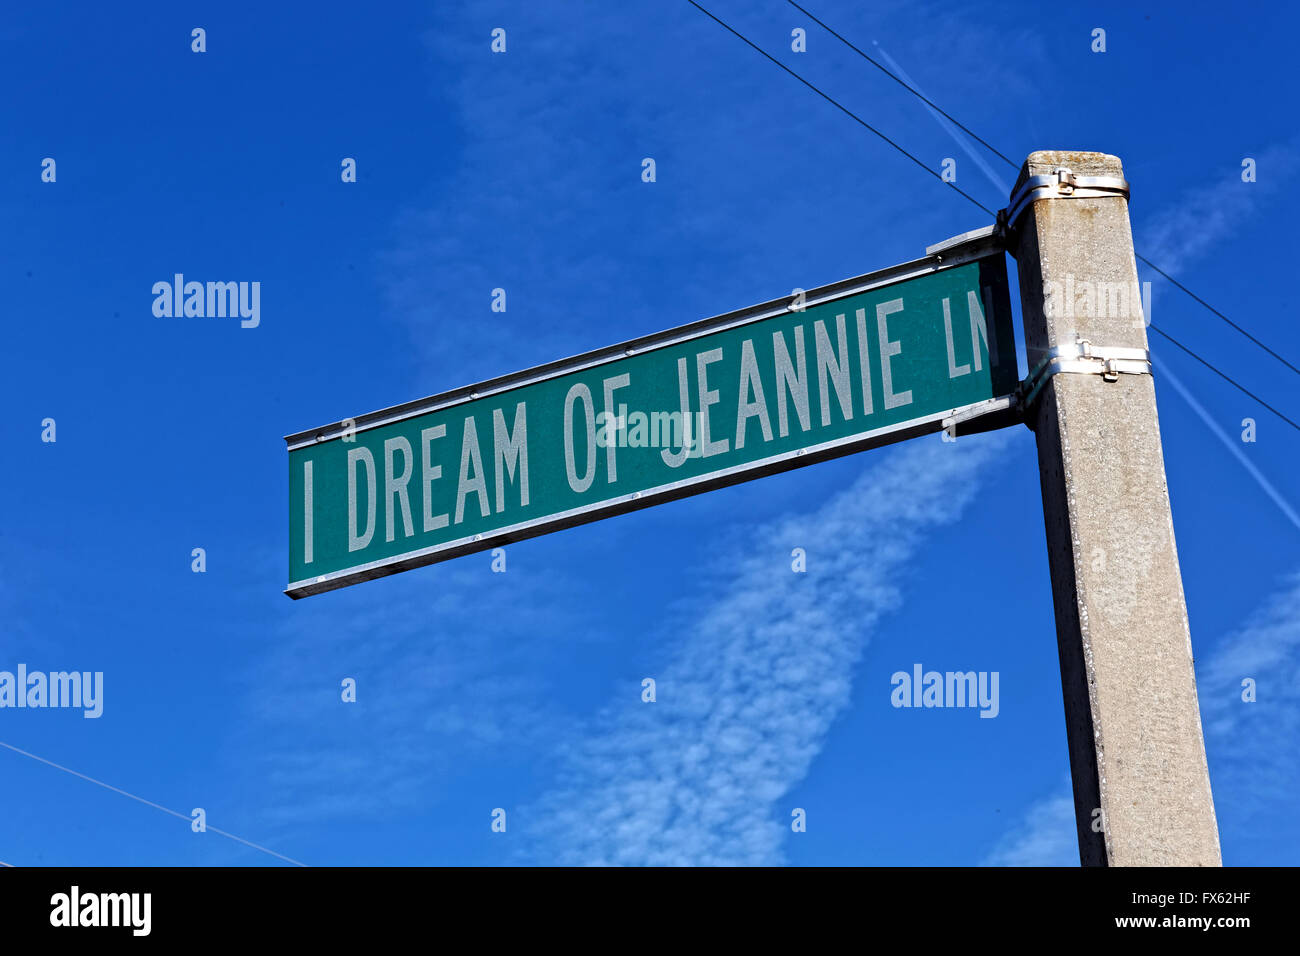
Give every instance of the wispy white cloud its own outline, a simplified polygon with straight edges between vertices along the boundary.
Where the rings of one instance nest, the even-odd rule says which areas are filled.
[[[888,151],[864,132],[847,147],[824,134],[846,120],[685,5],[640,13],[596,6],[567,11],[514,9],[505,21],[510,52],[492,56],[478,15],[439,6],[425,40],[437,77],[437,105],[459,129],[440,179],[410,197],[380,264],[389,314],[410,332],[414,361],[430,391],[540,362],[884,264],[860,260],[861,241],[838,243],[849,266],[827,265],[826,246],[800,238],[830,201],[841,202],[846,182],[862,197],[851,236],[871,236],[909,205],[905,193],[877,184],[863,194],[860,170]],[[438,574],[453,577],[438,605],[403,597],[392,606],[331,600],[331,613],[301,610],[250,685],[274,818],[297,822],[389,813],[429,803],[458,760],[501,743],[520,753],[568,736],[566,719],[540,703],[560,696],[528,683],[530,640],[485,638],[456,594],[481,592],[481,582],[459,588],[448,565]],[[786,686],[806,669],[818,678],[812,694],[847,693],[847,678],[829,664],[847,657],[843,620],[861,620],[850,641],[897,597],[883,570],[866,572],[844,560],[836,583],[824,554],[805,578],[815,603],[787,612],[768,639],[788,639],[801,628],[815,635],[793,664],[769,663]],[[945,464],[972,463],[934,502],[912,498],[907,480],[894,480],[900,529],[867,544],[852,521],[838,533],[883,569],[903,562],[921,528],[944,519],[973,492],[965,487],[994,437],[977,437],[930,453]],[[708,654],[685,643],[660,692],[676,700],[666,711],[707,700]],[[520,628],[549,634],[566,628],[542,588],[512,593]],[[747,730],[733,721],[710,749],[711,773],[743,777],[753,758],[732,749]],[[341,726],[337,681],[356,660],[367,719],[353,728]],[[751,626],[740,597],[706,612],[709,628]],[[832,532],[837,512],[822,509],[820,524],[783,550]],[[489,312],[489,291],[506,288],[508,313]],[[837,177],[808,177],[810,149]],[[658,160],[658,183],[639,181],[644,156]],[[985,62],[982,44],[972,39],[962,47],[972,64]],[[833,591],[858,589],[841,618]],[[854,83],[860,63],[843,61],[836,74]],[[658,66],[677,61],[684,44],[694,51],[688,68]],[[832,271],[809,276],[797,263],[810,261]],[[763,588],[751,589],[745,601],[772,600]],[[779,116],[779,147],[772,147],[773,116]],[[774,257],[783,263],[777,287],[772,285]],[[883,499],[871,495],[883,530]]]
[[[550,6],[510,11],[508,53],[491,55],[479,15],[451,5],[437,7],[425,41],[439,75],[439,105],[462,132],[440,181],[410,200],[379,266],[389,314],[410,331],[413,353],[434,372],[427,380],[453,385],[512,370],[813,286],[920,253],[920,245],[863,259],[862,249],[881,248],[906,224],[936,223],[922,238],[931,242],[972,226],[964,201],[918,174],[907,161],[687,4],[650,9],[588,4],[561,10]],[[844,50],[843,55],[810,57],[798,67],[853,104],[864,90],[890,92],[872,99],[871,116],[900,136],[912,125],[911,97]],[[912,52],[965,77],[996,71],[999,90],[1017,82],[1015,72],[991,63],[986,52],[997,31],[975,17],[963,21],[946,10]],[[718,11],[778,57],[786,55],[788,28],[772,35],[770,18],[757,11]],[[896,17],[899,32],[916,17],[915,4],[900,3],[872,9],[872,18]],[[507,313],[489,312],[490,291],[498,287],[507,292]],[[920,208],[894,176],[937,198]],[[658,163],[655,184],[641,182],[641,162],[648,156]],[[1040,45],[1016,36],[1019,61]],[[839,44],[822,35],[818,52]]]
[[[1079,862],[1073,800],[1067,783],[1063,792],[1047,797],[1031,805],[1016,828],[1004,835],[995,848],[985,859],[984,866],[1077,866]]]
[[[758,105],[741,114],[714,111],[709,104],[753,98],[730,64],[700,57],[693,69],[708,72],[708,90],[687,90],[679,73],[658,68],[684,42],[717,39],[714,26],[686,5],[643,13],[611,6],[585,5],[582,9],[526,8],[510,12],[508,53],[493,56],[484,44],[467,48],[464,36],[481,34],[475,15],[454,7],[438,8],[436,26],[425,35],[431,57],[448,75],[439,85],[464,132],[455,164],[434,194],[414,199],[393,229],[393,243],[380,264],[391,313],[409,329],[418,356],[440,372],[453,359],[457,383],[520,368],[701,317],[681,309],[690,289],[748,285],[757,270],[742,263],[747,250],[785,234],[806,215],[807,195],[788,188],[790,159],[775,155],[748,169],[742,184],[717,167],[731,159],[720,152],[768,137],[767,116]],[[786,117],[782,134],[795,143],[808,139],[809,116]],[[784,293],[807,277],[792,274],[782,286],[765,288],[756,300]],[[507,313],[489,312],[489,294],[496,287],[506,291]],[[657,182],[642,183],[642,159],[657,162]],[[754,176],[763,172],[767,202],[755,202]],[[728,52],[741,63],[750,53],[739,44]]]
[[[1217,812],[1226,853],[1233,853],[1233,836],[1250,837],[1277,833],[1279,821],[1290,821],[1300,780],[1300,755],[1295,748],[1300,736],[1300,572],[1294,573],[1245,625],[1219,641],[1214,652],[1198,665],[1198,694]],[[1061,792],[1030,806],[1021,822],[1003,836],[985,862],[990,865],[1037,866],[1078,864],[1072,797],[1067,783]],[[1245,679],[1255,681],[1256,701],[1243,701]]]
[[[1271,807],[1269,827],[1293,817],[1296,790],[1300,785],[1300,755],[1295,746],[1300,737],[1300,572],[1296,572],[1239,628],[1222,641],[1213,654],[1198,667],[1198,687],[1216,804],[1232,806],[1232,814],[1219,813],[1245,832],[1255,828],[1258,814]],[[1254,680],[1256,701],[1243,701],[1243,680]]]
[[[1282,185],[1288,183],[1297,165],[1297,150],[1300,141],[1292,141],[1271,146],[1256,156],[1259,177],[1255,183],[1242,182],[1239,171],[1180,195],[1161,210],[1140,220],[1135,231],[1135,244],[1138,250],[1163,270],[1175,275],[1185,267],[1206,254],[1216,244],[1230,237],[1245,222],[1255,215],[1268,198]]]
[[[853,669],[880,616],[898,604],[908,562],[933,527],[954,520],[976,495],[981,474],[1008,438],[995,433],[945,444],[933,438],[899,450],[814,511],[754,529],[700,579],[699,596],[680,613],[670,651],[647,675],[657,680],[657,703],[646,704],[634,693],[607,707],[584,738],[560,751],[560,785],[526,811],[530,858],[571,864],[756,865],[780,863],[789,821],[776,802],[804,777],[834,719],[849,702]],[[798,546],[807,550],[808,573],[792,572],[791,551]]]
[[[566,716],[547,703],[556,699],[538,660],[561,642],[584,641],[583,611],[553,597],[565,588],[565,572],[550,568],[543,574],[516,566],[506,574],[493,575],[485,560],[412,573],[382,601],[370,595],[314,604],[302,601],[249,678],[247,705],[268,822],[310,826],[337,819],[381,818],[427,807],[456,775],[484,757],[523,759],[569,729]],[[341,680],[347,676],[356,679],[357,703],[342,703]],[[544,646],[532,639],[538,632],[551,635]],[[486,600],[514,613],[501,613]]]

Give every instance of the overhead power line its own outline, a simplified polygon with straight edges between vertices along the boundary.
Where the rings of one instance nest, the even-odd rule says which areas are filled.
[[[0,741],[0,747],[31,759],[155,809],[192,823],[192,817],[158,804],[122,789],[86,775],[24,750],[6,742]],[[246,846],[300,867],[306,867],[307,865],[277,852],[215,827],[206,824],[205,831],[215,833]]]
[[[902,79],[802,6],[792,0],[786,0],[807,16],[893,80],[920,99],[928,106],[943,116],[967,134],[1011,166],[1018,169],[1018,164],[1012,160]]]
[[[996,213],[952,182],[948,181],[909,151],[798,73],[782,63],[694,0],[686,1],[762,56],[881,139],[926,172],[946,185],[990,216],[996,218]],[[786,0],[866,59],[1013,167],[1017,165],[912,87],[792,0]],[[1300,431],[1300,425],[1241,385],[1237,381],[1186,346],[1171,337],[1153,323],[1147,323],[1149,327],[1285,422]],[[1300,370],[1244,330],[1143,257],[1137,256],[1144,262],[1278,360],[1300,375]]]
[[[1278,361],[1297,374],[1300,374],[1300,369],[1242,327],[1233,321],[1141,254],[1135,252],[1136,257],[1171,283]]]
[[[795,0],[786,0],[790,4],[905,89],[948,120],[1011,167],[1018,170],[1021,166],[945,111],[919,91],[868,54]],[[1300,369],[1295,365],[1187,287],[1140,253],[1135,253],[1137,258],[1251,342],[1299,376]]]
[[[930,175],[949,187],[990,216],[996,216],[995,212],[990,209],[952,182],[944,180],[941,175],[885,134],[816,86],[778,60],[710,12],[694,0],[686,0],[693,6],[764,57],[881,139]]]
[[[1186,346],[1152,323],[1149,327],[1179,349],[1212,371],[1294,428],[1300,431],[1300,425],[1226,374]]]

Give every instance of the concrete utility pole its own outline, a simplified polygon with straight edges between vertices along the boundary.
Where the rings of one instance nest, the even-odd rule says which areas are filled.
[[[1143,356],[1147,347],[1121,162],[1117,157],[1093,152],[1041,151],[1029,154],[1008,208],[1012,229],[1010,248],[1017,259],[1030,374],[1045,359],[1049,375],[1055,358],[1062,371],[1043,380],[1027,421],[1036,433],[1081,862],[1085,865],[1222,865],[1198,705],[1188,621],[1175,544],[1152,377]]]

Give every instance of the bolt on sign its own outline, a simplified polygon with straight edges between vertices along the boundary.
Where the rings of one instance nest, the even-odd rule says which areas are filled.
[[[1004,252],[987,241],[767,303],[288,437],[290,561],[288,595],[298,598],[927,433],[1008,407],[1018,381]]]

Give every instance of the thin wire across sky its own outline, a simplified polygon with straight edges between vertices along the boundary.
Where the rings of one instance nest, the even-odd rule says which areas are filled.
[[[995,212],[932,168],[890,137],[801,75],[784,64],[694,0],[686,1],[748,46],[882,140],[917,166],[950,188],[991,217],[996,218]],[[794,0],[786,1],[870,63],[1011,167],[1019,170],[1019,165],[980,136]],[[1137,258],[1273,358],[1299,376],[1300,369],[1277,352],[1142,255],[1135,253]],[[1148,327],[1212,371],[1235,388],[1298,431],[1300,425],[1183,343],[1176,340],[1153,323],[1148,321]]]

